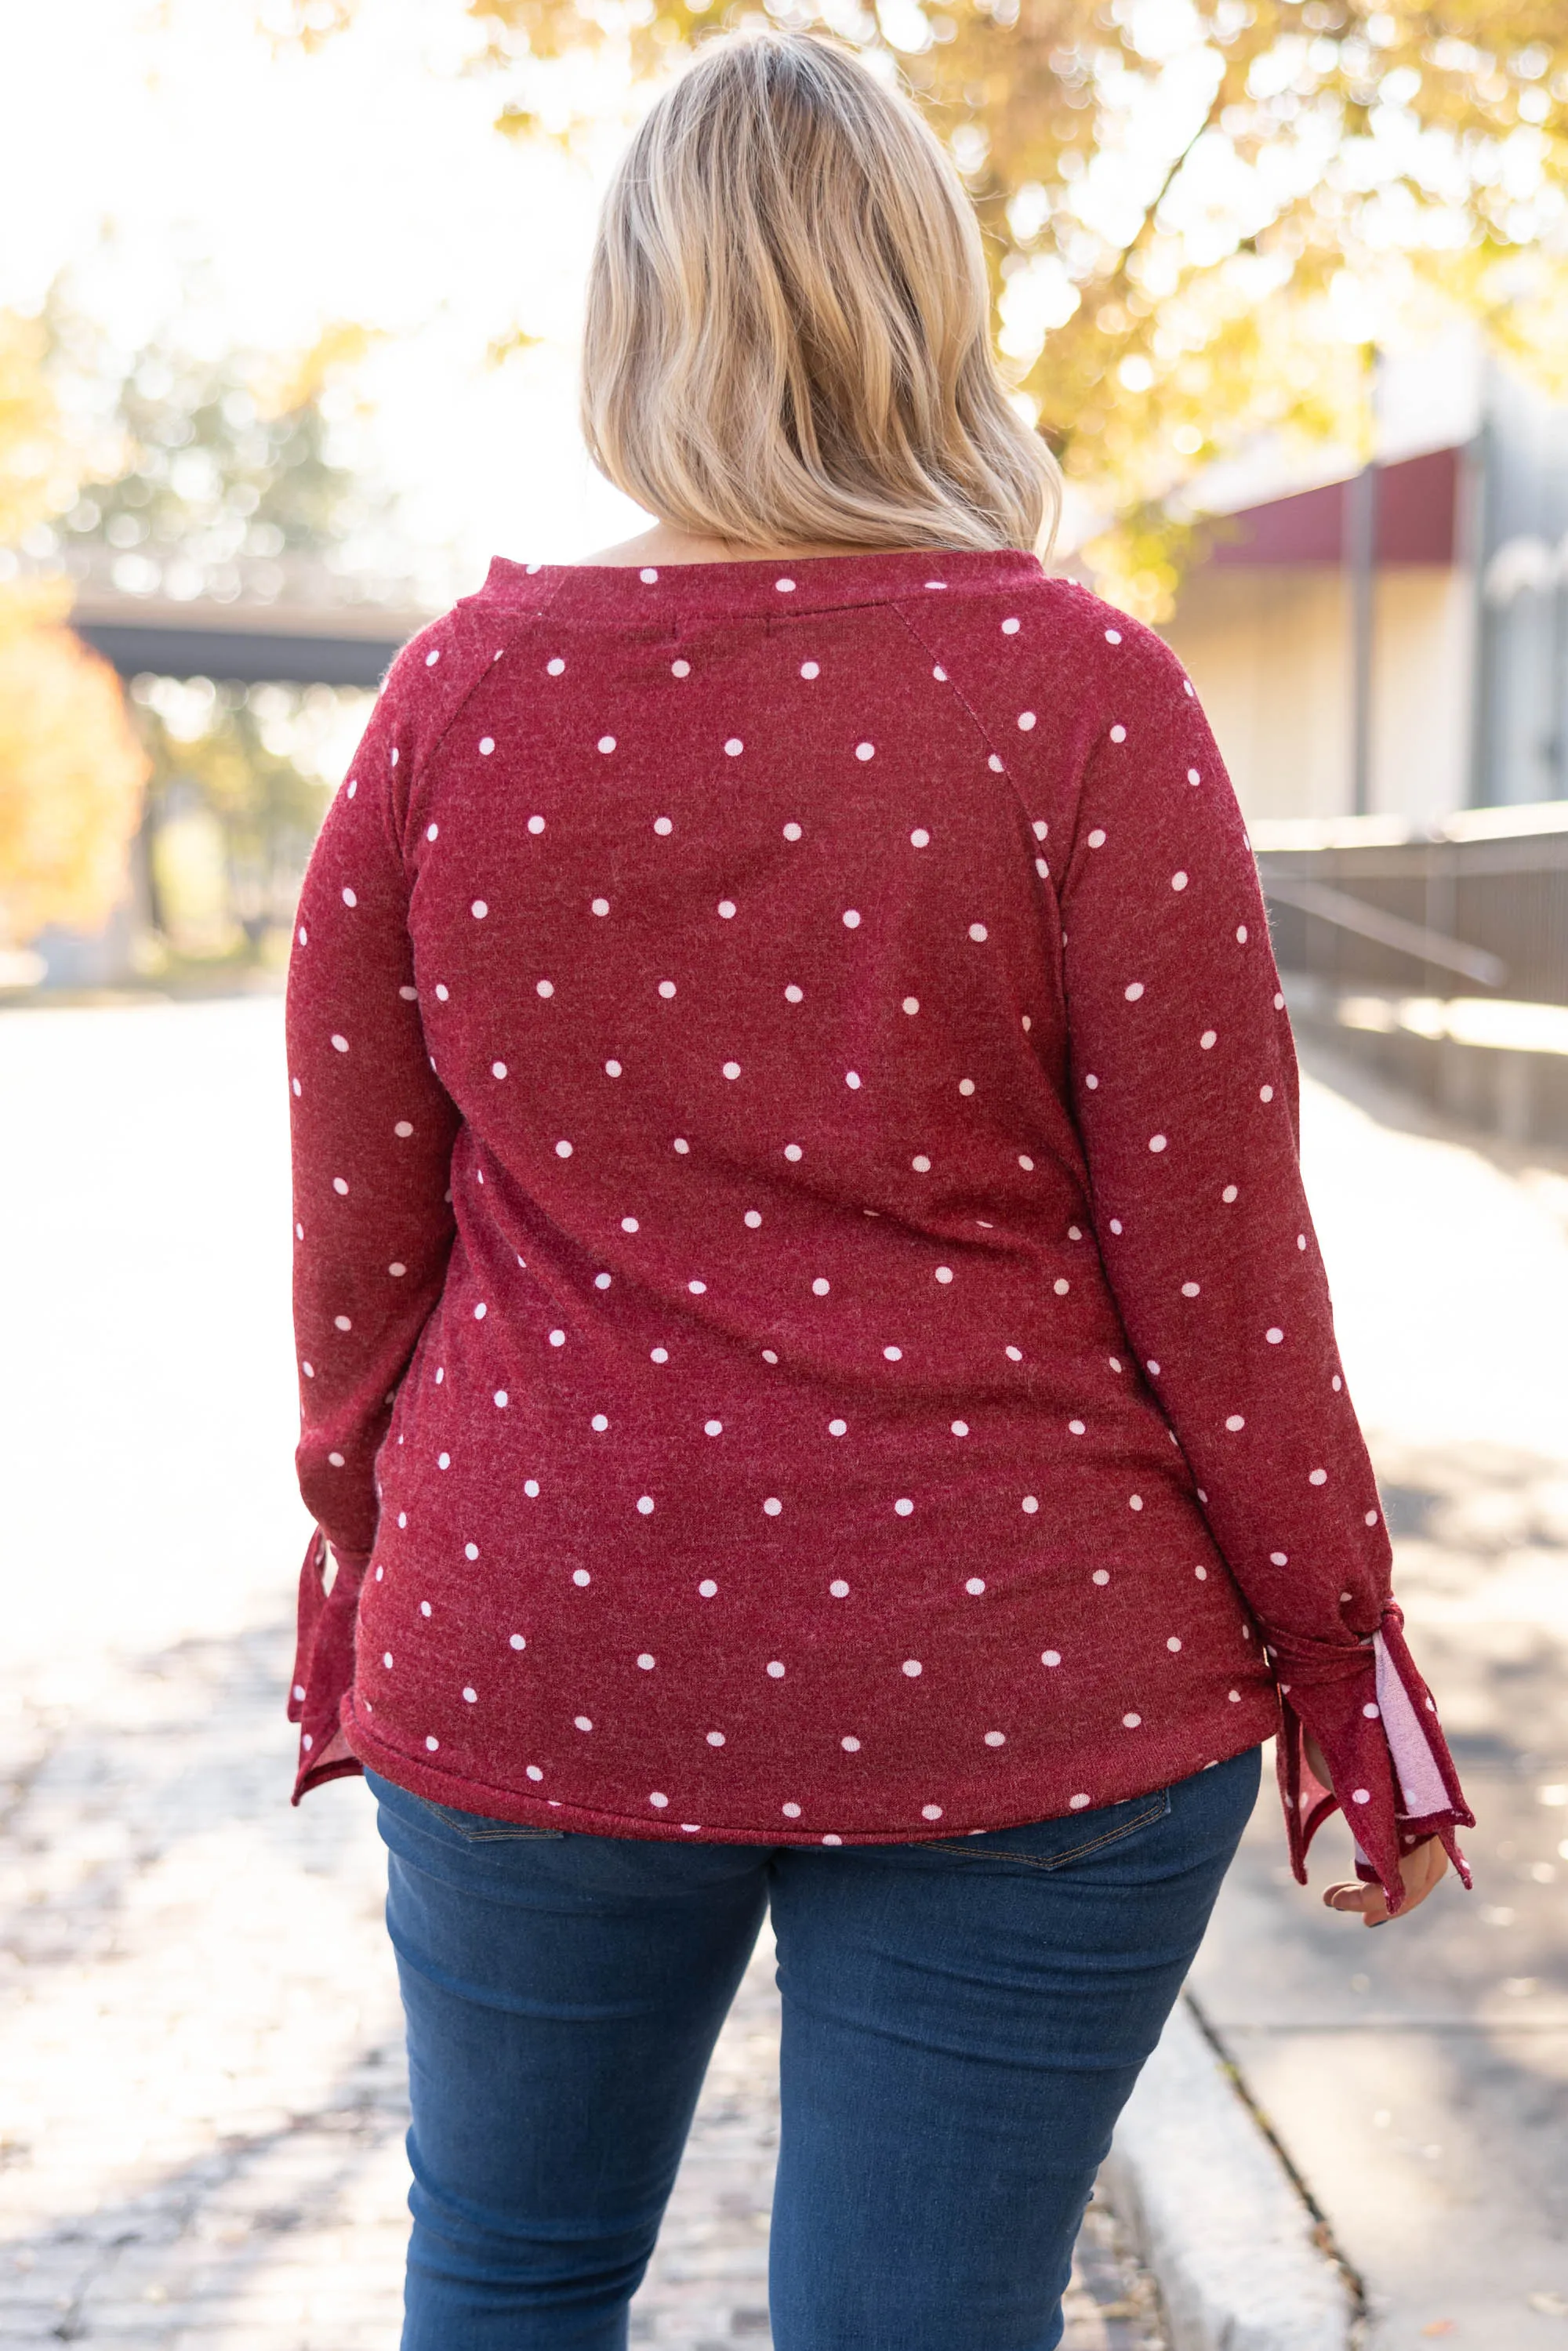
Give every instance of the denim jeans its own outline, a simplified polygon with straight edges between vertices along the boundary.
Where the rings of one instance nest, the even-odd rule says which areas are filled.
[[[776,2351],[1052,2351],[1078,2224],[1116,2119],[1177,1995],[1258,1792],[1255,1749],[1161,1792],[1071,1817],[942,1842],[831,1848],[668,1843],[527,1829],[434,1804],[371,1776],[391,1865],[388,1914],[407,2020],[413,2112],[405,2351],[614,2351],[627,2343],[627,2309],[652,2251],[710,2053],[768,1908],[774,1918],[782,1999],[781,2137],[771,2235],[770,2302]]]

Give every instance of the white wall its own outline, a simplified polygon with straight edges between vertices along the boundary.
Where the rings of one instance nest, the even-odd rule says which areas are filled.
[[[1352,798],[1348,591],[1343,574],[1330,566],[1199,568],[1185,584],[1174,619],[1162,632],[1186,666],[1207,712],[1244,810],[1250,818],[1347,814]],[[1375,603],[1372,802],[1374,810],[1434,819],[1465,804],[1469,797],[1472,618],[1469,577],[1458,567],[1389,567],[1379,574]]]

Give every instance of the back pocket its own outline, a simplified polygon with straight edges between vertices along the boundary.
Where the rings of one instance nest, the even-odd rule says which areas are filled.
[[[402,1792],[424,1811],[434,1815],[469,1843],[562,1840],[566,1833],[557,1829],[511,1822],[465,1811],[415,1795],[410,1791]]]

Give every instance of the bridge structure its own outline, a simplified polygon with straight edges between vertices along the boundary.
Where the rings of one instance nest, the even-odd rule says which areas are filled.
[[[94,586],[80,590],[70,616],[70,627],[127,679],[144,674],[247,684],[272,682],[375,689],[402,645],[432,617],[427,612],[370,603],[239,601],[151,599],[117,594]]]

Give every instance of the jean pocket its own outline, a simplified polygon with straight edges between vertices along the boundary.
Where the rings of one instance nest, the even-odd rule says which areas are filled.
[[[563,1839],[566,1833],[558,1829],[512,1822],[474,1813],[402,1791],[423,1812],[430,1813],[468,1843],[507,1843],[519,1841]]]
[[[1172,1810],[1170,1790],[1163,1789],[1095,1811],[978,1834],[961,1841],[923,1846],[924,1851],[944,1853],[970,1862],[1017,1865],[1050,1873],[1102,1855],[1167,1817]]]

